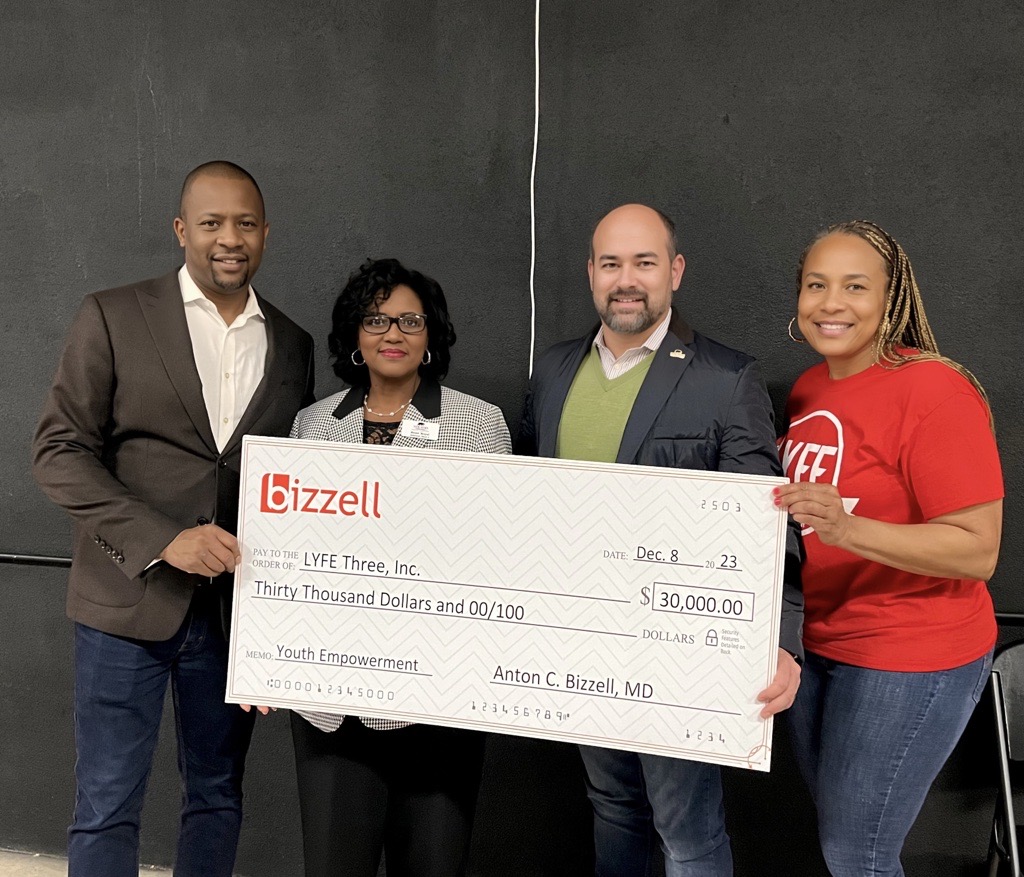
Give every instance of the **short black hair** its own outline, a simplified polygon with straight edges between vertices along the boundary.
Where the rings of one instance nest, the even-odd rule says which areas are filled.
[[[456,337],[442,288],[436,281],[415,270],[407,269],[396,259],[368,259],[348,279],[333,307],[331,331],[328,336],[328,346],[333,359],[333,370],[340,379],[351,386],[369,386],[369,372],[364,364],[355,365],[351,357],[358,348],[358,336],[363,316],[374,312],[379,304],[388,298],[396,287],[404,285],[410,288],[421,300],[426,317],[430,363],[419,367],[420,374],[441,380],[446,376],[450,363],[450,349],[455,343]]]
[[[266,212],[263,196],[259,186],[254,177],[242,167],[232,162],[224,160],[217,160],[204,163],[196,167],[187,174],[183,183],[179,200],[179,218],[183,213],[183,202],[194,181],[204,175],[218,176],[249,181],[256,190],[264,217],[266,217]]]

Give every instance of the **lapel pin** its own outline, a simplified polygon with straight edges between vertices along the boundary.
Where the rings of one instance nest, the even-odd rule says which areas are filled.
[[[685,359],[686,355],[681,349],[677,349],[670,352],[670,357],[681,359]]]

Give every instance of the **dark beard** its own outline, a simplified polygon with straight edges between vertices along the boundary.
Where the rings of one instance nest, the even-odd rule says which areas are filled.
[[[237,291],[248,286],[248,271],[246,270],[241,278],[229,282],[220,280],[214,271],[212,274],[213,283],[219,288],[227,292]]]
[[[615,289],[609,295],[608,302],[603,310],[599,311],[599,315],[602,321],[612,331],[623,334],[638,334],[653,326],[661,317],[653,313],[649,306],[647,296],[637,290]],[[624,316],[615,314],[612,309],[613,302],[612,297],[616,295],[632,295],[643,296],[643,309],[631,316]]]

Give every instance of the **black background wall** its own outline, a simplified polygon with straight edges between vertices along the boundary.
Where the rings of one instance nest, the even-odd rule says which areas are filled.
[[[169,271],[181,258],[170,228],[182,175],[200,161],[227,157],[252,170],[265,190],[272,236],[255,286],[312,332],[319,344],[318,394],[336,390],[324,343],[328,310],[343,279],[365,256],[393,255],[437,277],[446,289],[459,333],[449,384],[499,403],[514,429],[530,358],[530,163],[532,146],[534,3],[489,0],[245,3],[6,0],[0,8],[0,283],[3,407],[0,423],[0,553],[64,555],[70,550],[66,517],[43,498],[29,477],[28,443],[67,325],[83,293]],[[537,349],[584,330],[594,319],[584,272],[589,229],[602,212],[628,199],[657,204],[676,219],[688,268],[677,300],[697,328],[760,357],[776,406],[813,355],[786,339],[798,253],[813,233],[834,220],[872,217],[897,236],[912,257],[941,348],[973,369],[990,393],[997,420],[1008,494],[1001,565],[990,587],[1001,612],[1024,613],[1021,495],[1024,445],[1020,374],[1024,127],[1024,7],[1020,0],[838,3],[831,0],[546,2],[541,19],[541,130],[537,177]],[[58,851],[71,807],[70,626],[63,618],[63,571],[5,563],[0,577],[0,846]],[[474,851],[474,874],[585,874],[589,819],[575,754],[569,747],[493,738]],[[729,775],[729,809],[740,874],[820,874],[807,798],[795,776],[781,729],[777,766],[770,776]],[[967,874],[984,852],[991,805],[986,728],[976,721],[939,782],[907,847],[907,874]],[[238,868],[250,876],[298,873],[298,829],[287,725],[280,715],[262,723],[250,758],[249,803]],[[168,725],[147,804],[143,860],[170,861],[177,792]]]

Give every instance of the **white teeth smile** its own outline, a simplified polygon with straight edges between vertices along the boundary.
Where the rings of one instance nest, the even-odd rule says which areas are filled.
[[[844,329],[850,328],[853,324],[845,323],[830,323],[820,322],[816,324],[820,329],[827,331],[840,331]]]

